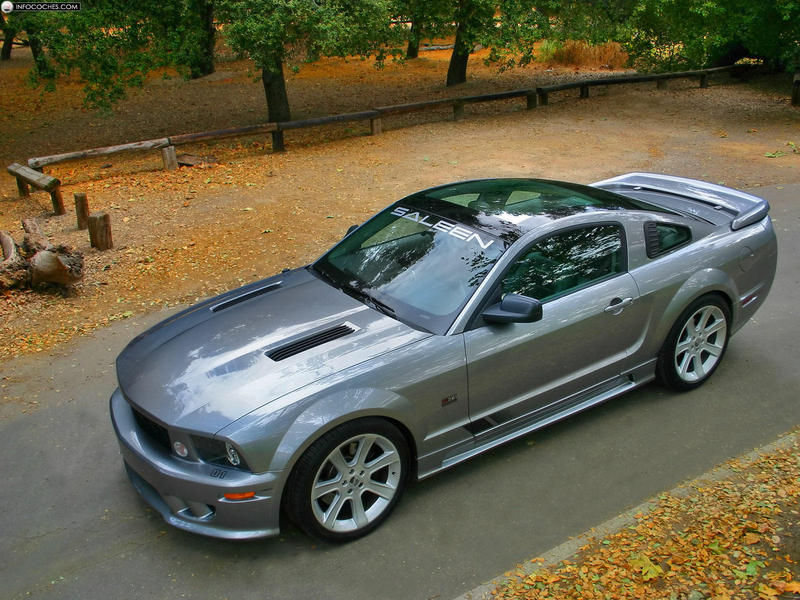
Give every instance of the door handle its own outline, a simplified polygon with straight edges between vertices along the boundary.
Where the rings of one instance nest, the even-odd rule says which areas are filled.
[[[631,305],[634,301],[633,297],[623,298],[614,298],[610,303],[604,310],[604,312],[614,314],[618,314],[625,308]]]

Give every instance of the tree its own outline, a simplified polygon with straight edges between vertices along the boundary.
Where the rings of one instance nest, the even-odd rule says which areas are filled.
[[[455,4],[453,18],[456,23],[456,33],[454,47],[448,70],[446,84],[450,86],[465,82],[469,55],[476,43],[491,49],[490,60],[512,66],[520,62],[520,57],[532,58],[534,45],[548,29],[547,15],[536,9],[531,0],[509,0],[502,2],[493,2],[489,0],[457,0]]]
[[[18,35],[19,31],[12,19],[7,19],[4,14],[0,13],[0,30],[3,34],[3,41],[2,48],[0,51],[0,60],[10,60],[14,38]]]
[[[639,0],[631,13],[629,36],[625,41],[627,48],[638,64],[647,68],[664,69],[689,68],[730,64],[741,58],[748,57],[761,59],[774,66],[789,70],[796,70],[800,64],[800,2],[796,0],[766,0],[759,2],[744,0]]]
[[[418,57],[420,41],[425,37],[431,37],[444,34],[452,29],[450,25],[452,20],[452,0],[399,0],[394,3],[392,13],[397,23],[409,23],[406,55],[406,59],[413,59]]]
[[[35,63],[32,75],[35,81],[44,81],[52,88],[60,74],[76,73],[84,83],[85,99],[90,106],[107,108],[124,96],[127,88],[141,86],[147,73],[159,67],[176,67],[187,76],[199,76],[213,72],[213,55],[215,32],[213,17],[213,0],[184,0],[177,2],[163,2],[156,0],[140,0],[133,4],[121,0],[97,0],[82,3],[82,11],[30,13],[19,19],[14,15],[14,25],[27,33]]]
[[[268,121],[275,122],[291,120],[291,114],[284,76],[284,66],[289,59],[307,57],[360,55],[364,57],[375,54],[380,61],[384,58],[387,44],[396,40],[398,33],[390,28],[389,3],[384,0],[218,0],[217,16],[223,22],[226,42],[236,51],[251,58],[260,71],[268,107]],[[274,146],[280,149],[282,144],[281,135],[274,135]]]

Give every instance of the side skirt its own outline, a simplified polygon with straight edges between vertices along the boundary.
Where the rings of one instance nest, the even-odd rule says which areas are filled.
[[[655,359],[618,377],[600,384],[589,390],[511,421],[496,423],[489,417],[466,426],[475,436],[473,440],[446,449],[424,457],[420,457],[418,479],[422,479],[505,443],[583,411],[628,392],[655,379]],[[442,458],[434,459],[437,454]]]

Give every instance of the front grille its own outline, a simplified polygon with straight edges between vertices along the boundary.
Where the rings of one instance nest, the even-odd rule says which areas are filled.
[[[133,413],[136,421],[140,429],[154,442],[170,453],[171,449],[169,434],[166,428],[157,423],[134,408]]]
[[[345,323],[331,328],[296,341],[275,349],[268,352],[267,356],[274,361],[280,361],[315,347],[353,333],[355,329]]]

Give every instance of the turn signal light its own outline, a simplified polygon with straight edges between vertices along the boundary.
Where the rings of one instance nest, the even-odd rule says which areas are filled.
[[[249,499],[255,497],[255,491],[247,491],[249,492],[232,493],[228,493],[224,494],[224,498],[230,500],[242,500]]]

